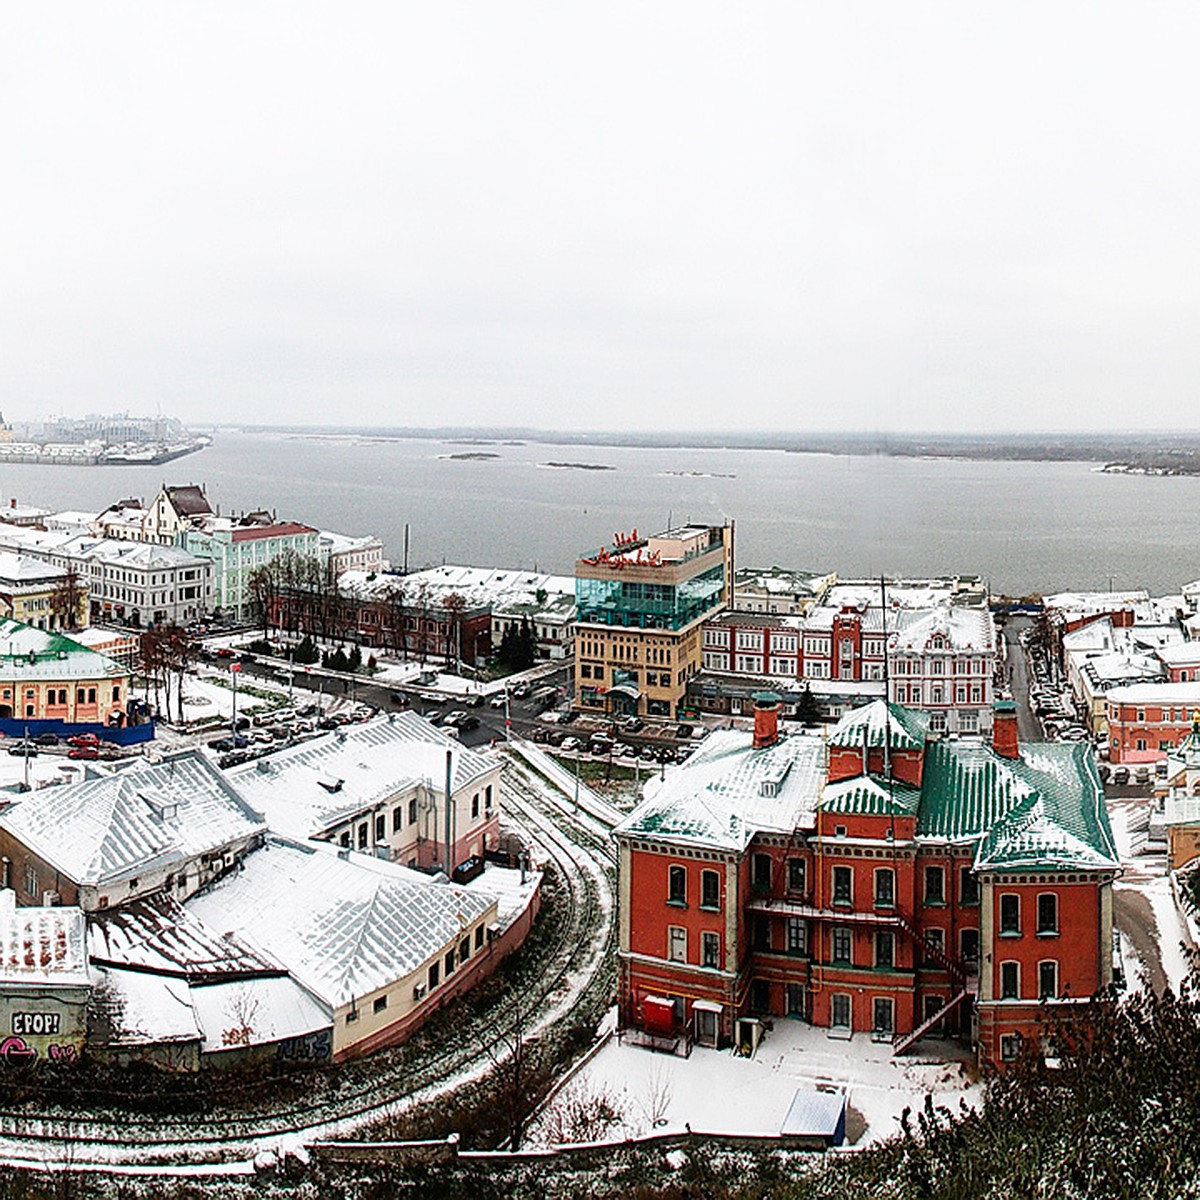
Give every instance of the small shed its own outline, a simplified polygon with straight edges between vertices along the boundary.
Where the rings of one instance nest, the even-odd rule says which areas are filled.
[[[838,1091],[825,1091],[814,1088],[799,1088],[795,1093],[780,1129],[781,1137],[810,1141],[825,1148],[842,1145],[845,1140],[846,1110],[847,1105],[845,1093]]]

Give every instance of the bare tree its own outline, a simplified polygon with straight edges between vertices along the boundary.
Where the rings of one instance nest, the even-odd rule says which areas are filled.
[[[447,647],[445,657],[448,669],[453,661],[452,673],[458,673],[461,650],[461,638],[462,616],[466,606],[466,599],[459,592],[452,592],[443,598],[442,605],[448,616],[446,632]]]
[[[81,602],[87,594],[87,589],[73,563],[68,562],[64,575],[59,578],[48,601],[52,618],[57,619],[58,628],[72,631],[79,628],[79,610]]]

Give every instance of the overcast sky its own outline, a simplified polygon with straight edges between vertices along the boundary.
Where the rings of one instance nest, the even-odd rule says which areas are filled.
[[[206,421],[525,425],[614,429],[974,430],[1200,427],[1199,7],[1195,4],[818,2],[388,3],[89,2],[9,5],[0,34],[0,272],[0,408],[7,419],[125,409]]]

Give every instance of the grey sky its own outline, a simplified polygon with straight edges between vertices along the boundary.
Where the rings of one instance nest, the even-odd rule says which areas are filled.
[[[8,418],[126,408],[199,420],[499,424],[602,428],[982,429],[1200,426],[1200,244],[1196,121],[1200,11],[1194,4],[1016,3],[523,3],[173,3],[10,5],[0,43],[0,128],[3,139],[0,407]]]

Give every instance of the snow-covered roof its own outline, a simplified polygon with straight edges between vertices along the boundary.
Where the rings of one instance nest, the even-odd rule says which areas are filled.
[[[389,592],[402,592],[408,605],[416,604],[423,589],[432,608],[440,605],[442,597],[455,593],[465,598],[467,610],[490,609],[497,611],[515,609],[531,611],[556,608],[573,609],[575,605],[575,578],[506,568],[487,568],[444,565],[401,575],[350,570],[339,576],[339,587],[348,593],[366,596]]]
[[[88,986],[88,978],[83,913],[76,907],[17,906],[12,889],[0,890],[0,985],[37,985]]]
[[[993,651],[995,642],[995,630],[990,611],[944,604],[924,614],[917,619],[906,623],[893,639],[893,648],[900,653],[922,653],[931,649],[940,641],[945,649],[956,651]]]
[[[141,763],[66,785],[46,788],[26,794],[0,814],[0,827],[48,864],[79,885],[98,885],[132,876],[151,867],[164,868],[222,848],[266,829],[262,819],[236,792],[217,769],[196,752],[188,752],[153,765]]]
[[[1200,705],[1200,682],[1178,683],[1144,683],[1123,686],[1111,689],[1107,695],[1108,702],[1113,704]]]
[[[65,569],[44,561],[9,551],[0,553],[0,584],[9,585],[40,585],[53,584],[65,575]]]
[[[202,1053],[216,1052],[269,1043],[312,1034],[331,1027],[332,1012],[289,977],[284,975],[191,986],[190,997],[199,1027],[203,1032]]]
[[[90,971],[95,1011],[103,1014],[102,1023],[108,1027],[100,1037],[111,1046],[119,1049],[175,1043],[199,1042],[203,1036],[191,998],[191,989],[184,979],[132,970],[115,969],[93,966]]]
[[[387,715],[315,738],[230,770],[226,777],[256,810],[263,812],[270,829],[296,837],[313,837],[355,814],[420,784],[444,794],[447,753],[451,760],[451,788],[456,794],[497,769],[497,761],[458,742],[414,712]]]
[[[171,897],[163,894],[92,914],[88,928],[88,950],[92,963],[180,976],[194,982],[255,973],[279,973],[283,970],[231,933],[211,929]]]
[[[77,679],[102,679],[106,677],[124,677],[129,674],[128,669],[84,646],[69,636],[21,623],[10,617],[0,618],[0,673],[7,679],[32,682]]]
[[[496,900],[387,862],[326,845],[270,836],[264,845],[245,858],[241,867],[186,901],[186,907],[212,928],[231,931],[289,970],[305,987],[334,1010],[404,978],[457,940],[463,930],[483,918],[495,919]]]
[[[812,734],[785,735],[769,747],[754,750],[752,734],[737,730],[715,731],[683,766],[671,772],[663,782],[647,781],[645,798],[614,831],[620,835],[743,850],[758,831],[786,831],[812,826],[825,770],[825,747],[821,738]]]
[[[1092,655],[1080,669],[1082,674],[1086,675],[1096,691],[1115,686],[1128,686],[1130,681],[1142,682],[1164,679],[1164,670],[1158,659],[1150,655],[1123,652]]]
[[[879,699],[855,709],[843,717],[828,735],[830,746],[852,748],[881,748],[886,743],[892,749],[920,749],[925,743],[930,718],[928,714]]]
[[[1157,655],[1166,667],[1200,665],[1200,641],[1182,641],[1169,645],[1158,648]]]

